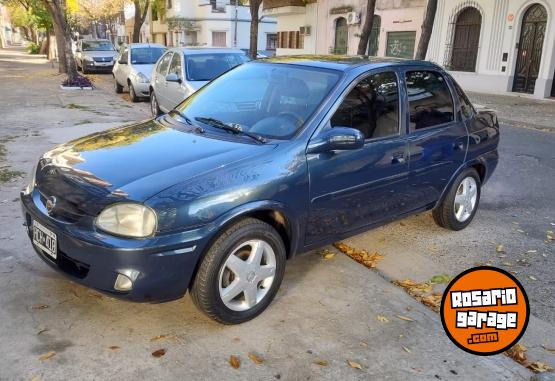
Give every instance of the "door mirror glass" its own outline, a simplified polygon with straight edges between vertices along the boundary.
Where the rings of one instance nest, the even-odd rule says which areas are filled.
[[[172,82],[181,83],[181,78],[175,73],[171,73],[166,76],[166,81],[168,82]]]
[[[347,127],[334,127],[334,128],[323,133],[313,142],[309,143],[308,152],[311,153],[319,153],[337,150],[354,150],[362,148],[364,146],[365,138],[363,133],[356,129]]]

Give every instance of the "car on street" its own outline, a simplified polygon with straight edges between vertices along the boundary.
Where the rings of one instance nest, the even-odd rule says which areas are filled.
[[[125,87],[127,87],[132,102],[137,102],[142,98],[149,98],[150,94],[150,82],[152,69],[158,60],[167,49],[161,44],[139,43],[133,43],[131,44],[122,46],[116,60],[112,71],[114,78],[114,88],[116,93],[122,93]]]
[[[150,87],[150,93],[151,111],[154,116],[168,112],[204,85],[225,72],[249,60],[245,53],[239,49],[219,48],[174,48],[167,51],[158,61],[152,72]]]
[[[77,68],[85,74],[94,72],[111,73],[113,68],[115,59],[118,53],[113,44],[109,40],[99,39],[92,40],[79,40],[76,47],[75,58]]]
[[[257,60],[239,66],[215,79],[162,116],[80,138],[52,149],[40,158],[28,185],[20,194],[26,231],[39,258],[74,281],[119,298],[134,301],[162,302],[179,298],[189,291],[195,304],[207,315],[224,324],[236,324],[252,319],[268,307],[282,283],[286,260],[300,253],[315,249],[411,214],[431,210],[438,225],[455,231],[469,226],[478,208],[482,188],[498,164],[499,125],[494,111],[476,109],[453,78],[439,66],[423,61],[354,57],[306,56]],[[167,52],[166,66],[172,61],[176,51]],[[197,78],[194,69],[186,78]]]

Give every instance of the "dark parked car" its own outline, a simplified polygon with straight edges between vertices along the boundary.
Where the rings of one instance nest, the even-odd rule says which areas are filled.
[[[156,302],[177,299],[189,289],[196,305],[209,316],[223,323],[240,323],[255,317],[269,305],[282,281],[287,258],[420,211],[431,210],[438,225],[454,230],[464,229],[472,220],[477,210],[481,188],[498,164],[499,126],[494,112],[476,111],[459,86],[446,72],[431,62],[307,57],[260,60],[241,65],[208,84],[167,114],[156,119],[87,136],[55,148],[42,157],[30,183],[20,194],[28,233],[39,256],[52,267],[81,283],[122,299]]]

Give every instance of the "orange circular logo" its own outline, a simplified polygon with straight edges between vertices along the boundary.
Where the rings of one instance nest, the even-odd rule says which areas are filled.
[[[460,348],[470,353],[483,356],[501,353],[517,343],[524,333],[528,323],[530,312],[528,298],[521,284],[512,274],[498,268],[482,266],[470,269],[460,274],[450,282],[443,296],[440,313],[443,326],[449,338]]]

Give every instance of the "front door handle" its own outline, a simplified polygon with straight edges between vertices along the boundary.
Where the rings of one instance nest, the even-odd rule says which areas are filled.
[[[405,154],[403,153],[393,154],[391,161],[394,164],[404,164],[406,161]]]

